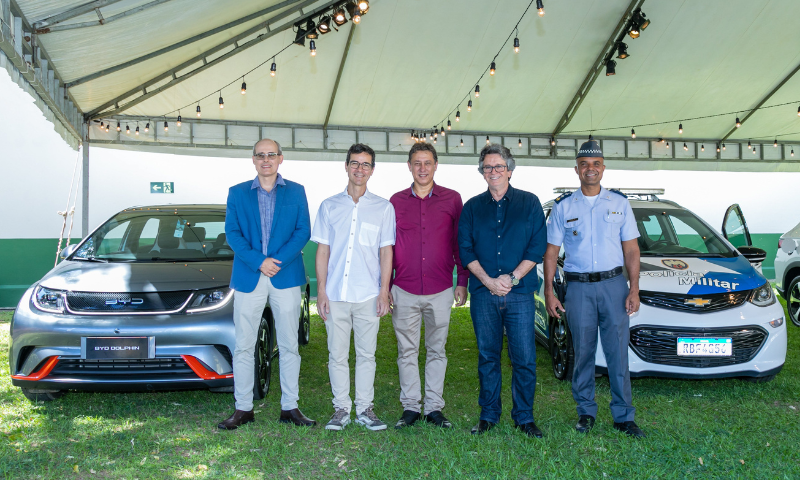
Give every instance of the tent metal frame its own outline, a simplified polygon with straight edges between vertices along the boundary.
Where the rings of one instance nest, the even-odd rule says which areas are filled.
[[[98,18],[93,21],[62,25],[55,25],[48,27],[39,27],[34,22],[35,33],[42,35],[55,32],[69,30],[91,27],[102,26],[119,19],[127,17],[170,1],[171,0],[152,0],[152,1],[111,16],[107,18],[104,18],[98,6],[93,9],[95,11]],[[110,3],[117,3],[115,0]]]

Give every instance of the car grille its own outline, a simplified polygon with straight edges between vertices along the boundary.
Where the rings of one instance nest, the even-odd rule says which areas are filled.
[[[151,377],[156,376],[195,375],[191,369],[181,357],[171,357],[167,358],[141,359],[112,359],[96,360],[68,359],[60,358],[50,375],[67,376],[105,378],[127,376],[144,376]]]
[[[682,311],[694,313],[706,313],[723,310],[742,305],[750,295],[751,291],[695,295],[658,292],[650,291],[640,291],[639,295],[641,303],[654,307],[667,309],[675,311]],[[709,301],[703,306],[697,306],[693,304],[685,304],[686,300],[692,300],[695,299],[700,299]]]
[[[732,365],[748,362],[754,358],[769,335],[763,328],[757,326],[710,328],[688,328],[672,329],[661,326],[638,326],[631,329],[630,334],[630,346],[635,353],[646,362],[665,365],[696,368],[705,368]],[[689,357],[677,355],[677,338],[732,338],[732,355],[727,357]]]
[[[67,306],[71,312],[80,313],[102,313],[106,314],[127,313],[166,312],[178,310],[189,298],[192,292],[188,291],[179,291],[175,292],[122,293],[67,292]]]

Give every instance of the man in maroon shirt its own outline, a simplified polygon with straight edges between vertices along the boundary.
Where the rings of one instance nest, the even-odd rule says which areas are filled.
[[[390,200],[395,209],[396,219],[396,240],[393,259],[394,277],[390,300],[393,304],[392,315],[398,346],[398,363],[401,391],[400,400],[405,411],[396,425],[397,429],[414,424],[420,418],[422,402],[418,361],[420,340],[421,320],[425,320],[425,342],[426,350],[424,416],[425,420],[445,429],[452,426],[442,413],[445,403],[442,397],[447,360],[445,350],[452,305],[463,306],[467,298],[468,271],[463,268],[460,261],[457,241],[458,223],[463,205],[460,195],[456,192],[433,183],[438,161],[434,147],[427,143],[417,143],[410,149],[408,165],[414,181],[411,187],[393,195]],[[457,287],[453,290],[453,270],[458,265]]]

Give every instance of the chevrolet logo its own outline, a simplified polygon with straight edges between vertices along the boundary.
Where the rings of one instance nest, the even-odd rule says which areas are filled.
[[[710,300],[705,299],[701,298],[695,298],[691,299],[686,299],[684,303],[684,304],[689,305],[687,304],[692,304],[698,307],[701,307],[706,305],[710,303]]]

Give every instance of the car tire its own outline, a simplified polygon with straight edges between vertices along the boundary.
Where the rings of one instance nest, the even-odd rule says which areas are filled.
[[[63,390],[45,390],[37,389],[21,388],[23,395],[31,401],[34,402],[47,402],[56,400],[62,397],[67,393]]]
[[[298,341],[299,345],[308,345],[310,338],[310,292],[306,291],[306,293],[301,300],[301,312],[299,321],[298,336]]]
[[[766,383],[770,382],[776,378],[777,374],[773,374],[773,375],[764,376],[760,377],[742,377],[742,380],[746,381],[750,383]]]
[[[270,314],[269,310],[265,310],[262,316],[260,325],[258,330],[254,358],[254,373],[255,379],[254,383],[253,396],[254,400],[262,400],[268,393],[271,381],[272,363],[271,351],[272,351],[271,331],[269,322],[267,318]]]
[[[575,360],[571,334],[566,319],[566,314],[562,313],[560,318],[550,318],[550,327],[549,348],[552,364],[553,372],[556,379],[571,382],[573,374]]]
[[[800,327],[800,276],[797,276],[790,281],[787,288],[785,290],[785,295],[786,305],[790,320],[796,326]]]

